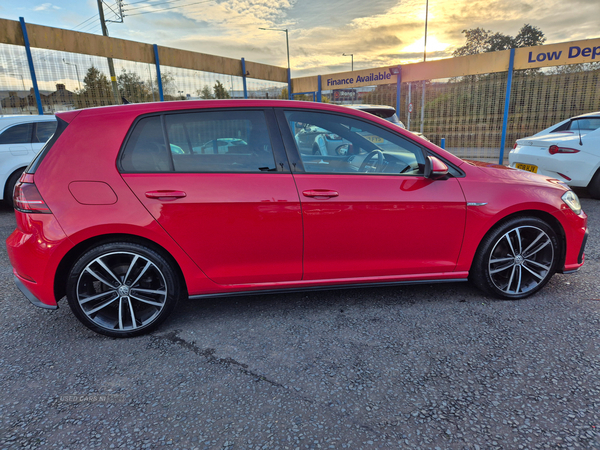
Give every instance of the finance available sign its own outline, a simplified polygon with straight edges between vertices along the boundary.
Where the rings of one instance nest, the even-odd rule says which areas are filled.
[[[389,68],[382,68],[378,69],[374,69],[340,73],[327,75],[322,80],[322,90],[328,90],[352,87],[372,86],[375,85],[396,83],[396,75],[392,75],[388,69]]]

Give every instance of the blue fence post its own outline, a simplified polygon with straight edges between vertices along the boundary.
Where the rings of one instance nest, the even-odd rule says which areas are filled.
[[[317,98],[317,102],[322,102],[322,84],[321,75],[318,75],[318,83]]]
[[[37,82],[30,46],[25,22],[23,17],[19,17],[24,40],[29,67],[31,77],[33,86],[39,115],[43,115],[44,113],[40,95]]]
[[[241,58],[242,71],[243,85],[244,99],[248,99],[247,84],[246,76],[246,72],[245,59],[243,58]]]
[[[396,93],[397,97],[396,104],[396,112],[398,117],[400,117],[400,111],[401,91],[401,66],[398,66],[397,81],[397,91]]]
[[[502,130],[501,144],[499,160],[499,164],[502,165],[504,156],[504,150],[506,142],[508,119],[510,103],[510,99],[512,83],[514,62],[515,53],[515,49],[513,47],[510,51],[510,55],[508,73],[507,85],[506,89],[504,110]]]
[[[445,149],[445,138],[441,138],[441,142],[440,147],[443,149]]]
[[[293,99],[292,89],[291,76],[291,72],[289,68],[287,69],[288,87],[288,99],[291,100]]]
[[[160,101],[164,101],[163,89],[161,76],[158,50],[158,46],[154,43],[153,48],[154,48],[155,62],[157,76],[157,80],[159,92],[159,95]]]

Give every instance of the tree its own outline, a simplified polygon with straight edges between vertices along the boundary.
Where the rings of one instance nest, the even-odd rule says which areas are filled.
[[[136,73],[128,72],[123,68],[121,73],[117,78],[117,82],[120,96],[130,102],[143,102],[148,101],[152,94],[149,88],[146,84]]]
[[[199,95],[201,99],[212,99],[214,98],[209,87],[206,85],[201,89],[203,90],[197,90],[197,94]]]
[[[214,98],[221,99],[227,99],[231,98],[230,94],[219,80],[217,80],[213,88],[214,94]]]
[[[84,84],[84,87],[77,97],[76,101],[79,107],[88,107],[110,105],[114,103],[112,88],[107,76],[94,66],[93,65],[88,70],[83,80]]]
[[[516,47],[527,47],[541,45],[546,41],[544,34],[538,27],[532,26],[526,23],[521,29],[515,38]]]
[[[453,52],[453,56],[462,56],[510,49],[524,47],[540,45],[546,41],[544,34],[539,28],[525,23],[515,38],[498,32],[494,33],[490,30],[485,30],[482,28],[475,28],[461,31],[465,34],[466,42],[464,46],[460,47]]]

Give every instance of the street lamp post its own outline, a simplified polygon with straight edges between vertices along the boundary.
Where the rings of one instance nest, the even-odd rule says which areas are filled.
[[[75,67],[77,78],[79,89],[81,91],[80,77],[79,76],[78,67],[76,64],[67,62],[66,61],[63,57],[63,62],[67,65],[71,65]]]
[[[423,134],[424,128],[424,122],[425,94],[426,82],[424,79],[422,82],[422,97],[421,112],[421,116],[420,133]],[[428,13],[428,0],[426,0],[426,14],[425,21],[424,44],[424,62],[426,62],[426,49],[427,35]]]
[[[351,58],[351,71],[353,71],[353,54],[347,54],[343,53],[343,56],[350,56]]]
[[[288,29],[281,29],[267,28],[263,28],[259,27],[260,30],[272,31],[276,31],[285,32],[286,34],[286,38],[287,56],[288,72],[291,77],[290,57],[289,48],[289,42]]]

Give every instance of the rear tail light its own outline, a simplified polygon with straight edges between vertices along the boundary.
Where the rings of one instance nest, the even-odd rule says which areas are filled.
[[[549,153],[553,155],[559,153],[570,154],[579,152],[579,150],[570,148],[558,147],[557,145],[553,145],[549,147]]]
[[[25,213],[51,213],[33,181],[33,174],[24,174],[15,186],[13,198],[14,208],[19,211]]]
[[[519,145],[518,144],[516,141],[513,147],[513,149],[517,149],[515,148]]]

